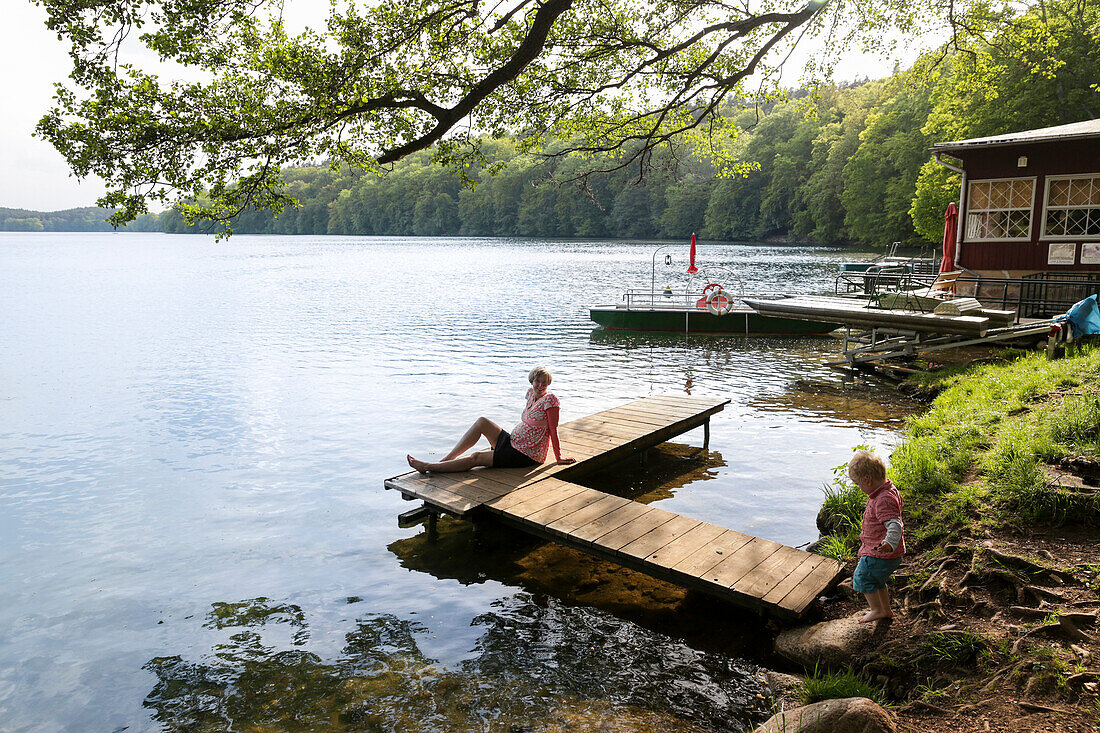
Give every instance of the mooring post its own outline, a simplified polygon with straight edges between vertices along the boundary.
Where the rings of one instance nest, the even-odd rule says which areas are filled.
[[[710,419],[711,418],[707,417],[704,423],[704,439],[703,450],[709,450],[710,430]]]

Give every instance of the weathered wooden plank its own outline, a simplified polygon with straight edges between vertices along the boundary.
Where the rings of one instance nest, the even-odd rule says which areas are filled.
[[[466,474],[439,474],[431,473],[425,475],[419,483],[444,489],[468,499],[480,502],[490,501],[503,493],[509,493],[515,487],[491,481],[481,481],[473,480],[461,481],[458,477]]]
[[[607,496],[601,492],[589,489],[584,490],[543,509],[521,517],[528,522],[541,525],[546,525],[598,501]]]
[[[781,545],[773,554],[739,579],[730,585],[733,590],[755,598],[762,598],[773,587],[783,580],[789,573],[791,568],[799,565],[805,553]]]
[[[632,503],[630,500],[612,495],[604,495],[600,500],[594,503],[563,517],[546,525],[548,529],[564,534],[568,534],[581,527],[609,513],[614,510]]]
[[[820,564],[806,577],[804,581],[789,592],[777,605],[782,608],[790,610],[797,615],[801,615],[808,605],[833,582],[841,570],[840,564],[834,560],[828,558],[825,562]]]
[[[567,423],[562,427],[577,424],[583,425],[591,423],[601,424],[605,422],[617,422],[624,425],[638,426],[642,428],[649,427],[660,427],[668,424],[668,419],[664,417],[654,416],[648,413],[634,413],[619,408],[599,413]]]
[[[656,398],[649,398],[639,403],[633,403],[625,409],[650,411],[655,414],[672,416],[707,415],[722,410],[727,401],[710,401],[697,403],[685,402],[677,398],[667,397],[660,397]]]
[[[445,510],[462,516],[478,506],[479,502],[462,497],[440,488],[425,484],[417,487],[416,491],[410,493],[420,499]]]
[[[700,524],[674,540],[662,548],[653,552],[645,558],[645,562],[663,567],[672,568],[690,555],[711,542],[723,533],[726,529],[707,523]]]
[[[657,508],[651,508],[648,512],[598,538],[595,543],[604,548],[614,551],[632,542],[652,530],[657,528],[666,523],[677,515]]]
[[[670,394],[653,395],[643,398],[637,402],[643,404],[670,404],[685,407],[694,410],[704,410],[731,402],[729,398],[703,397],[692,396],[684,394]]]
[[[764,594],[761,600],[768,604],[775,604],[782,600],[791,590],[805,580],[808,575],[822,562],[824,562],[827,558],[807,553],[805,558],[795,567],[789,569],[788,575]]]
[[[669,416],[662,412],[656,411],[652,408],[624,406],[593,415],[592,417],[600,420],[615,419],[656,426],[662,426],[669,424]]]
[[[750,542],[729,555],[705,574],[706,579],[717,584],[729,587],[777,551],[780,545],[754,536]]]
[[[664,420],[665,424],[682,420],[705,413],[705,412],[686,407],[669,404],[652,404],[644,405],[635,403],[616,412],[618,414],[656,417]]]
[[[583,460],[588,460],[602,455],[622,445],[623,441],[609,438],[600,439],[593,436],[570,434],[559,436],[559,443],[563,456],[568,456]]]
[[[650,511],[650,507],[634,502],[630,503],[598,518],[584,525],[569,533],[569,537],[574,540],[591,543],[603,535],[617,528],[641,515]]]
[[[495,511],[505,511],[518,504],[534,497],[543,495],[547,492],[566,483],[551,477],[520,488],[500,498],[487,503],[488,507]]]
[[[563,483],[561,485],[549,488],[542,492],[532,496],[517,504],[512,505],[506,510],[510,515],[522,518],[553,505],[587,489],[579,484]],[[541,482],[533,487],[541,489]]]
[[[727,529],[716,538],[672,566],[672,570],[688,575],[701,578],[712,568],[728,556],[755,538],[736,531]]]
[[[678,538],[684,535],[701,523],[700,521],[679,515],[674,515],[672,519],[617,550],[621,554],[642,559],[656,552]]]
[[[648,433],[656,426],[644,426],[636,423],[633,427],[626,426],[610,421],[603,421],[598,424],[576,426],[578,425],[563,426],[559,430],[559,437],[575,435],[581,437],[590,435],[629,441],[644,437]]]

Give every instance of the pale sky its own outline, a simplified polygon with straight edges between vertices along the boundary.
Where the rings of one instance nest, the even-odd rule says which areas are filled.
[[[32,136],[36,123],[51,105],[54,81],[64,81],[70,68],[64,45],[45,28],[45,11],[28,0],[6,0],[0,28],[0,67],[5,70],[0,86],[0,201],[0,207],[50,211],[92,205],[103,192],[103,185],[98,179],[81,182],[72,177],[64,160],[49,144]],[[844,79],[863,77],[878,78],[892,73],[893,61],[877,58],[850,58],[838,71],[837,78]],[[322,19],[328,7],[328,0],[304,0],[299,3],[288,2],[287,6],[295,5],[298,12],[313,12]],[[792,70],[791,79],[799,75]]]

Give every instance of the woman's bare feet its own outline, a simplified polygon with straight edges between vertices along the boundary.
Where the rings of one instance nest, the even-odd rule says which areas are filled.
[[[867,623],[873,621],[884,619],[892,619],[894,614],[888,609],[884,611],[869,610],[859,621],[859,623]]]
[[[427,463],[414,458],[410,455],[407,455],[407,460],[410,467],[421,473],[427,473]]]

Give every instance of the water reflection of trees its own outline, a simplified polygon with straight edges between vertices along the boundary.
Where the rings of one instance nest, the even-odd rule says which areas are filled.
[[[832,419],[846,423],[857,423],[873,427],[897,430],[904,422],[906,416],[916,413],[921,407],[918,402],[895,390],[888,390],[879,385],[862,382],[848,383],[801,380],[796,380],[785,390],[779,393],[762,393],[755,396],[749,403],[752,408],[760,412],[782,413],[786,415],[812,415],[822,419]]]
[[[557,730],[685,731],[740,729],[764,716],[757,693],[756,670],[723,655],[697,651],[673,639],[591,609],[521,594],[501,602],[473,622],[485,628],[473,657],[451,672],[420,652],[415,636],[426,631],[420,624],[388,614],[366,614],[357,619],[338,658],[326,661],[308,650],[308,625],[300,607],[259,599],[232,604],[215,604],[205,626],[235,632],[196,662],[178,656],[158,657],[144,665],[158,680],[144,702],[156,722],[169,731],[434,731],[457,730],[512,731]]]

